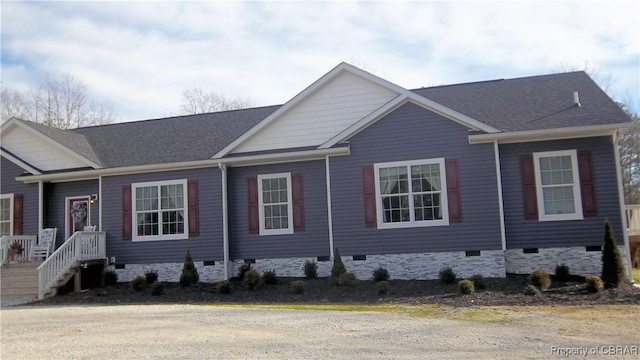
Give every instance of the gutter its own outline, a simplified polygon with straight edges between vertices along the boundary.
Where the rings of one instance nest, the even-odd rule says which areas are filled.
[[[228,212],[227,189],[227,168],[225,164],[219,162],[218,166],[221,171],[222,181],[222,193],[223,227],[223,247],[224,269],[224,279],[227,280],[229,279],[229,243],[228,220]]]
[[[514,131],[497,133],[470,135],[468,137],[470,144],[490,143],[497,141],[500,143],[513,143],[537,141],[566,139],[599,136],[610,136],[622,129],[632,127],[631,121],[626,123],[622,123],[584,126],[559,128],[555,129],[546,129],[523,131]]]
[[[195,161],[132,166],[126,167],[106,168],[47,174],[23,176],[15,177],[16,181],[20,181],[26,183],[35,183],[39,181],[52,181],[59,182],[98,179],[101,176],[112,176],[153,172],[168,171],[202,168],[218,167],[222,164],[233,166],[248,166],[252,165],[302,161],[313,160],[324,160],[325,156],[349,155],[350,151],[349,147],[342,147],[338,148],[306,150],[282,153],[241,156],[232,158],[216,159],[211,159]]]

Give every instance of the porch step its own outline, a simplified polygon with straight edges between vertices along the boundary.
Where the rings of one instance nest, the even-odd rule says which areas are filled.
[[[42,262],[24,262],[26,263],[10,264],[4,264],[0,269],[0,295],[5,296],[33,296],[37,297],[38,279],[37,268]]]

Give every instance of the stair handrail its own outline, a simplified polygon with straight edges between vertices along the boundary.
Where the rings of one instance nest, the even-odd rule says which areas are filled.
[[[74,266],[77,261],[106,258],[106,234],[103,232],[94,232],[77,231],[48,257],[45,260],[37,269],[38,273],[38,298],[43,299],[45,294],[56,284],[58,280]]]

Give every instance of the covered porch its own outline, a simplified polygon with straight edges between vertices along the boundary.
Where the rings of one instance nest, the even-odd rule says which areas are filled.
[[[627,231],[628,233],[630,250],[633,267],[637,268],[640,267],[640,204],[636,204],[634,205],[626,205],[625,208],[627,224]]]

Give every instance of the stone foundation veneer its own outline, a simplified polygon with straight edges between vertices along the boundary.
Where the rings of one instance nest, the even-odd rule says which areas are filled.
[[[381,266],[388,269],[391,279],[437,279],[439,270],[450,265],[459,277],[468,277],[475,274],[480,274],[486,277],[505,277],[505,263],[502,249],[491,251],[482,251],[480,256],[465,256],[465,252],[419,253],[405,254],[368,255],[366,260],[353,260],[351,256],[341,256],[347,270],[353,272],[358,279],[364,280],[371,279],[373,271]],[[250,266],[260,272],[275,270],[277,276],[290,277],[304,277],[303,266],[306,260],[315,260],[315,258],[286,258],[282,259],[258,259]],[[332,261],[318,262],[318,277],[326,277],[330,275]],[[245,262],[241,260],[235,260],[232,266],[231,275],[235,276],[239,267]]]
[[[158,281],[171,282],[178,282],[182,271],[183,263],[157,263],[153,264],[126,264],[124,269],[116,269],[115,272],[117,273],[119,282],[129,282],[139,275],[144,276],[146,271],[156,271],[158,274]],[[216,262],[216,264],[211,266],[204,266],[202,262],[194,262],[200,278],[200,282],[216,282],[224,279],[224,262]],[[113,270],[113,266],[108,267]]]
[[[567,247],[565,248],[539,248],[537,253],[523,253],[523,249],[510,249],[505,252],[506,264],[506,269],[508,273],[524,274],[529,274],[538,269],[542,269],[554,275],[556,265],[563,264],[567,265],[571,274],[585,276],[592,275],[596,275],[600,276],[602,268],[602,251],[586,251],[586,247]],[[625,264],[626,264],[626,258],[624,250],[619,248]]]
[[[354,273],[358,279],[364,280],[371,279],[373,271],[381,266],[388,269],[391,279],[437,279],[440,269],[449,266],[453,268],[459,278],[463,278],[478,274],[488,277],[505,277],[505,261],[502,249],[501,250],[481,251],[481,256],[465,256],[465,252],[422,253],[407,254],[368,255],[366,260],[353,260],[351,256],[341,256],[347,270]],[[308,260],[316,261],[318,268],[317,272],[319,277],[329,277],[333,261],[318,261],[314,258],[296,258],[256,259],[251,267],[262,273],[266,271],[275,270],[278,277],[304,277],[304,263]],[[118,281],[127,282],[139,275],[143,275],[147,271],[154,270],[158,272],[159,281],[175,282],[179,281],[183,263],[158,263],[156,264],[126,264],[125,269],[117,269]],[[201,262],[195,262],[201,282],[216,282],[224,279],[224,267],[223,262],[218,262],[213,266],[203,266]],[[229,272],[230,277],[237,276],[239,267],[244,264],[244,260],[233,260]]]

